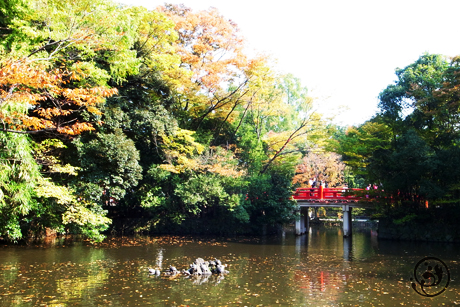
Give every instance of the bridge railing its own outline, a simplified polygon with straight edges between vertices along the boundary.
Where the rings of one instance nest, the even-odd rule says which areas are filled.
[[[357,200],[362,199],[362,196],[355,194],[362,194],[363,189],[354,189],[332,188],[324,188],[321,186],[318,188],[298,188],[292,197],[297,200],[319,200],[319,201],[323,200],[327,201],[328,200]]]

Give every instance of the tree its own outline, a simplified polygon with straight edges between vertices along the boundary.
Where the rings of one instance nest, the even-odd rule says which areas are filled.
[[[99,85],[103,85],[109,78],[109,74],[118,82],[129,74],[136,73],[140,63],[135,52],[131,48],[134,41],[137,28],[136,10],[127,9],[113,2],[106,0],[91,1],[87,0],[65,1],[52,0],[48,1],[33,0],[29,2],[24,1],[22,9],[18,9],[17,17],[8,19],[7,29],[9,33],[3,43],[2,51],[10,56],[48,62],[58,67],[65,66],[72,71],[83,70],[92,77],[85,78],[82,82],[94,82]]]
[[[14,178],[16,186],[26,185],[28,193],[26,209],[0,221],[15,231],[28,229],[37,233],[48,227],[58,232],[79,232],[98,240],[111,222],[106,215],[114,219],[116,228],[123,217],[133,221],[132,230],[173,223],[197,227],[210,233],[209,222],[224,219],[241,231],[253,223],[275,225],[293,218],[294,202],[290,200],[294,168],[304,147],[320,141],[325,135],[320,116],[314,112],[307,90],[296,77],[276,73],[265,56],[249,60],[243,52],[243,41],[235,24],[212,9],[195,13],[183,6],[167,5],[155,12],[138,7],[125,7],[106,0],[24,1],[8,0],[0,5],[1,29],[4,39],[0,43],[0,118],[6,143],[25,142],[31,148],[33,161],[20,153],[24,147],[8,147],[4,154],[8,160],[19,155],[23,160],[13,165],[37,169],[37,176],[26,179],[15,177],[17,169],[5,173],[3,188],[5,199],[14,194],[5,181]],[[259,184],[270,191],[260,197],[245,199],[246,194],[257,195]],[[218,223],[211,226],[223,233],[229,230]],[[3,167],[9,168],[12,161],[5,160]],[[20,238],[17,231],[11,238]]]
[[[82,120],[81,113],[85,111],[97,115],[101,114],[98,107],[104,102],[104,98],[114,95],[118,90],[105,87],[81,88],[66,88],[65,84],[81,78],[79,74],[62,72],[58,69],[48,73],[43,66],[37,65],[26,59],[21,60],[8,60],[0,62],[0,118],[4,132],[31,133],[39,131],[51,131],[71,135],[76,135],[84,131],[94,130],[93,125]]]
[[[444,95],[446,91],[443,87],[455,85],[458,68],[454,61],[450,64],[444,56],[438,55],[424,54],[416,61],[403,69],[397,69],[396,74],[398,78],[394,85],[390,85],[379,95],[380,101],[379,106],[384,119],[388,117],[388,123],[391,123],[395,130],[395,135],[406,129],[407,125],[413,126],[418,132],[426,137],[431,139],[432,144],[438,146],[448,145],[453,139],[452,128],[456,126],[458,110],[454,101],[447,101]],[[403,122],[407,122],[406,126]]]
[[[61,232],[72,230],[82,232],[93,239],[102,240],[100,232],[107,229],[110,220],[105,217],[105,211],[89,197],[81,197],[84,193],[77,194],[71,184],[78,168],[69,164],[61,165],[58,156],[72,162],[70,151],[65,149],[75,135],[95,130],[95,123],[102,124],[102,109],[106,98],[117,94],[117,89],[107,86],[118,84],[130,75],[138,73],[141,61],[133,47],[138,32],[140,19],[147,15],[143,9],[125,8],[109,1],[78,1],[40,1],[20,2],[17,6],[8,1],[1,6],[6,17],[2,19],[4,35],[1,45],[0,52],[5,55],[0,68],[0,115],[3,131],[32,135],[31,143],[35,145],[34,158],[41,168],[42,175],[36,177],[29,183],[33,190],[30,194],[29,205],[34,207],[25,215],[17,214],[14,218],[27,222],[22,224],[38,234],[45,226]],[[128,185],[137,183],[131,177],[117,174]],[[59,144],[59,150],[49,150],[49,141]],[[52,137],[60,137],[64,142],[53,142]],[[90,178],[89,168],[80,170]],[[124,193],[115,185],[115,195]],[[102,193],[93,197],[97,200],[104,197]],[[128,149],[123,154],[137,154]],[[124,172],[127,168],[134,165],[122,166]],[[110,136],[99,138],[107,140]]]
[[[261,231],[260,226],[267,226],[275,227],[291,221],[295,216],[295,212],[297,208],[297,204],[292,198],[292,192],[293,188],[292,179],[294,172],[290,164],[274,164],[266,173],[262,173],[255,174],[249,178],[246,190],[246,195],[243,205],[245,210],[249,215],[251,223],[254,227],[259,227],[256,233]]]
[[[195,13],[182,5],[167,5],[159,9],[174,21],[176,30],[179,35],[176,51],[181,57],[181,67],[185,68],[189,73],[184,76],[176,89],[182,94],[177,96],[179,103],[177,113],[186,112],[187,116],[191,116],[194,120],[190,123],[185,122],[186,117],[179,123],[189,129],[197,130],[206,118],[226,114],[232,107],[233,96],[242,95],[236,90],[227,90],[232,87],[238,89],[247,82],[242,71],[247,64],[247,59],[243,52],[243,39],[239,36],[236,24],[220,15],[216,9],[211,9]]]
[[[353,172],[357,175],[361,175],[365,176],[367,181],[377,183],[381,180],[373,173],[373,162],[375,162],[375,157],[380,153],[381,155],[391,149],[392,145],[393,135],[389,126],[378,117],[366,122],[358,127],[349,127],[345,133],[339,135],[333,143],[334,151],[341,155],[345,163],[352,168]],[[380,161],[378,161],[377,166]]]
[[[320,115],[313,110],[313,99],[307,95],[307,89],[300,86],[300,81],[292,76],[278,76],[265,62],[256,62],[248,73],[247,92],[244,97],[243,103],[240,107],[240,121],[236,125],[235,129],[237,133],[243,125],[249,125],[253,129],[258,142],[263,142],[267,149],[268,158],[259,172],[264,173],[276,159],[284,159],[286,155],[299,153],[299,147],[311,145],[324,137],[326,130],[319,127],[324,127]],[[290,83],[296,83],[295,87]]]
[[[37,207],[37,203],[34,198],[35,194],[35,188],[40,177],[39,169],[33,158],[31,147],[27,136],[0,132],[0,229],[0,233],[7,238],[15,241],[22,238],[21,225],[25,216],[26,216]]]
[[[310,150],[307,155],[303,157],[301,163],[296,166],[296,174],[293,180],[293,184],[300,184],[301,187],[309,187],[309,180],[315,177],[317,181],[327,182],[330,187],[336,187],[342,184],[344,180],[343,175],[345,169],[345,165],[341,160],[341,156],[332,152],[316,151]]]
[[[134,142],[126,137],[120,130],[116,130],[115,133],[106,134],[102,133],[97,134],[96,138],[91,138],[91,140],[84,142],[80,139],[76,139],[74,142],[78,152],[78,156],[82,170],[77,178],[75,185],[79,191],[81,191],[85,199],[107,205],[113,201],[117,202],[125,196],[127,190],[137,186],[138,182],[142,177],[142,170],[138,163],[139,159],[139,152],[135,147]]]
[[[339,140],[338,152],[344,156],[345,162],[353,168],[355,172],[363,175],[368,182],[381,184],[388,199],[394,200],[389,206],[405,208],[419,208],[425,206],[425,201],[438,204],[456,203],[459,195],[456,159],[458,147],[458,66],[455,58],[450,61],[440,55],[423,54],[418,60],[404,68],[395,70],[398,80],[386,88],[380,95],[380,113],[375,118],[356,128],[351,128]]]

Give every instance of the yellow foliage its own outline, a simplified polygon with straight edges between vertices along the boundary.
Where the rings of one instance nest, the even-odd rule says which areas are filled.
[[[81,226],[92,225],[96,226],[101,225],[110,224],[111,220],[107,217],[96,214],[84,206],[84,203],[77,203],[68,207],[67,211],[63,215],[62,219],[64,225],[74,223]]]
[[[173,173],[180,173],[189,170],[200,172],[209,172],[229,177],[239,177],[245,175],[245,170],[238,168],[238,160],[232,151],[221,147],[212,147],[205,151],[203,145],[196,142],[192,136],[193,131],[178,129],[174,135],[170,136],[162,135],[166,156],[166,163],[159,166],[160,168]]]
[[[173,165],[171,164],[162,164],[158,166],[160,167],[160,168],[164,170],[168,171],[172,173],[177,173],[177,174],[181,172]]]
[[[222,147],[212,147],[198,158],[199,168],[202,171],[214,173],[223,176],[230,177],[234,177],[234,178],[243,176],[246,174],[246,170],[238,168],[238,160],[235,156],[233,152]]]
[[[192,157],[196,154],[200,154],[204,151],[204,146],[196,142],[192,135],[193,135],[193,131],[178,128],[173,135],[161,135],[163,142],[163,146],[167,164],[160,165],[161,168],[171,172],[178,173],[188,170],[193,170],[197,168],[198,164]]]
[[[56,203],[63,205],[67,205],[72,204],[77,202],[76,198],[73,194],[73,191],[69,190],[66,186],[58,186],[48,178],[40,178],[40,179],[36,188],[35,191],[38,197],[48,198],[52,198],[56,199]]]

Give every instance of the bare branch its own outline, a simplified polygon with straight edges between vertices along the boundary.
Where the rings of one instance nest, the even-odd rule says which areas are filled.
[[[289,143],[294,139],[298,137],[306,134],[307,132],[300,133],[296,135],[300,130],[307,126],[309,120],[304,120],[300,126],[293,132],[290,135],[283,145],[275,154],[264,166],[260,173],[261,174],[265,173],[269,166],[277,157],[281,155],[281,154]]]
[[[211,106],[198,120],[198,123],[196,127],[196,130],[198,130],[204,119],[213,111],[229,103],[230,102],[225,100],[231,97],[241,89],[249,80],[250,79],[246,79],[245,81],[240,84],[237,88],[224,97],[223,98],[219,98],[215,97],[218,99],[216,103]],[[247,93],[245,92],[239,97],[241,97]],[[221,104],[222,101],[226,101],[226,102]]]
[[[11,129],[7,129],[3,128],[5,129],[0,129],[0,131],[13,133],[24,134],[36,134],[49,131],[54,131],[58,130],[56,128],[50,129],[46,129],[30,131],[20,131]]]
[[[60,44],[64,41],[66,41],[70,38],[66,38],[68,39],[56,41],[54,42],[48,43],[37,49],[31,52],[27,57],[29,57],[36,53],[37,53],[46,49],[46,47],[48,47],[56,44]]]

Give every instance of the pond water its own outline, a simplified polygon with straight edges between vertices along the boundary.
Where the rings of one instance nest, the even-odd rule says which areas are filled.
[[[355,229],[352,238],[343,238],[340,227],[324,227],[311,228],[310,234],[297,237],[291,232],[275,237],[216,239],[209,239],[194,237],[129,237],[107,239],[104,243],[96,245],[62,239],[51,241],[39,246],[0,246],[0,306],[178,306],[443,306],[460,305],[460,244],[416,243],[378,240],[374,229]],[[419,260],[428,255],[442,259],[449,269],[451,279],[446,291],[435,297],[423,297],[410,287],[414,269]],[[192,277],[153,276],[148,274],[148,267],[161,267],[164,271],[172,265],[185,270],[198,257],[208,260],[216,258],[228,265],[229,274],[224,276]]]

